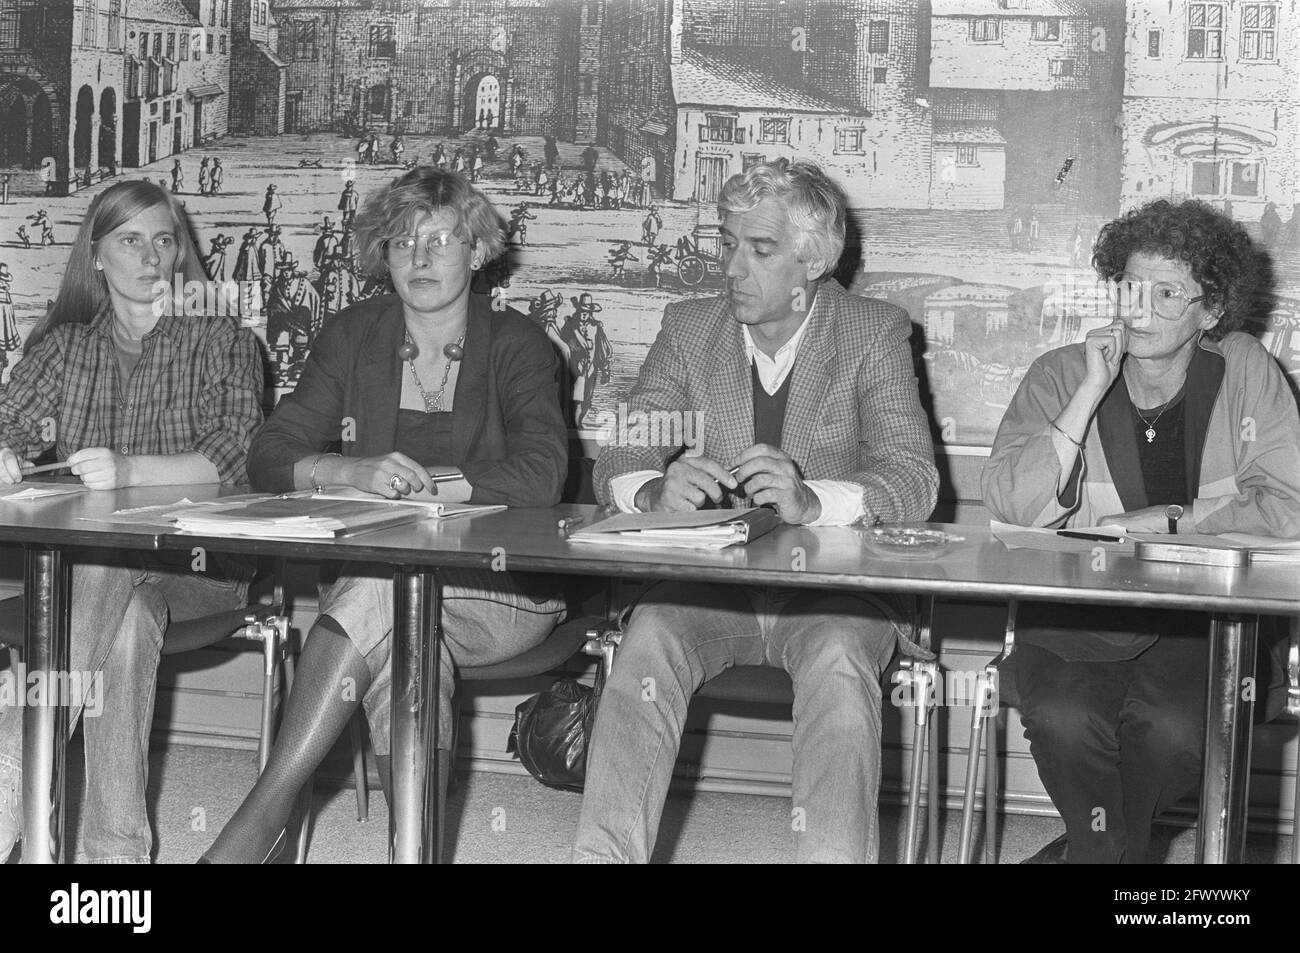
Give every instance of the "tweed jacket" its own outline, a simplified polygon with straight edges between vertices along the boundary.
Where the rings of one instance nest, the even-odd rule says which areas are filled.
[[[780,447],[799,465],[803,479],[851,481],[861,486],[867,520],[925,520],[935,505],[938,483],[928,422],[920,403],[910,348],[911,323],[905,310],[882,301],[848,295],[835,281],[827,279],[820,284],[793,370]],[[628,396],[628,413],[698,412],[693,451],[726,466],[754,442],[753,384],[740,323],[730,316],[723,296],[668,305],[661,329]],[[610,479],[636,470],[662,470],[685,446],[624,446],[615,441],[603,448],[593,474],[598,498],[608,504],[612,499]]]
[[[493,311],[485,296],[471,294],[463,360],[454,392],[451,465],[460,468],[473,488],[471,503],[549,506],[559,501],[567,468],[566,430],[558,403],[559,361],[553,346],[541,331],[515,310]],[[279,492],[292,489],[296,461],[339,444],[345,456],[368,457],[389,453],[395,449],[403,364],[397,352],[403,341],[404,326],[401,300],[391,293],[357,303],[331,319],[316,339],[296,390],[281,399],[275,412],[254,439],[247,462],[250,479],[256,489]]]

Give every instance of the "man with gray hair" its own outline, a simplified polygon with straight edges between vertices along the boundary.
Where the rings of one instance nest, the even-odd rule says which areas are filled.
[[[938,479],[908,342],[912,327],[906,311],[882,301],[850,296],[830,277],[843,250],[846,216],[845,196],[813,162],[780,160],[759,165],[727,181],[719,201],[726,294],[670,306],[628,399],[629,412],[703,412],[703,426],[694,448],[607,445],[595,466],[596,494],[625,512],[684,511],[725,503],[732,493],[773,508],[785,523],[819,526],[926,519],[935,503]],[[868,594],[710,585],[674,580],[651,587],[635,607],[601,700],[589,753],[583,806],[573,854],[577,862],[646,862],[651,854],[691,695],[705,682],[735,664],[781,666],[794,684],[793,805],[805,822],[798,829],[797,860],[811,862],[875,862],[878,850],[876,806],[880,774],[881,674],[905,630],[900,605]]]

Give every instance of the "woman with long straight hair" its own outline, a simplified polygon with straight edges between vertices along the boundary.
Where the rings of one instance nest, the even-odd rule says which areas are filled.
[[[50,450],[91,490],[143,485],[242,483],[246,478],[246,449],[261,419],[262,366],[255,339],[228,317],[186,312],[186,302],[211,303],[207,282],[185,212],[165,190],[147,181],[114,184],[94,198],[78,232],[56,301],[26,342],[24,354],[0,393],[0,486],[21,483],[31,460]],[[87,696],[73,700],[70,729],[87,706],[85,729],[86,791],[80,859],[104,862],[149,862],[152,838],[145,805],[149,737],[160,648],[167,623],[242,606],[250,573],[239,562],[215,557],[204,572],[192,572],[187,553],[180,561],[156,554],[79,550],[73,552],[70,669],[89,674]],[[7,856],[21,831],[21,708],[0,706],[0,860]]]

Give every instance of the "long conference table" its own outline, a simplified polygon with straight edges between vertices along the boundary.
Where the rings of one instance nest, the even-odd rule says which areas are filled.
[[[1093,555],[1007,549],[986,527],[933,524],[965,538],[934,561],[901,561],[875,555],[857,528],[782,527],[748,545],[714,552],[609,548],[570,542],[556,524],[573,515],[595,520],[597,507],[566,505],[550,509],[518,509],[445,521],[431,520],[381,531],[320,541],[282,540],[180,534],[166,526],[90,521],[126,509],[172,503],[184,498],[197,502],[236,492],[230,488],[186,486],[92,491],[45,502],[0,502],[0,543],[23,545],[28,673],[66,671],[69,657],[70,548],[92,546],[146,551],[195,549],[316,561],[349,560],[394,568],[395,625],[392,649],[392,774],[390,859],[400,863],[436,860],[437,722],[441,569],[459,567],[655,580],[680,578],[718,583],[882,592],[991,601],[1013,600],[1194,610],[1209,613],[1206,750],[1197,839],[1197,859],[1209,863],[1240,863],[1244,850],[1253,694],[1241,691],[1242,679],[1253,675],[1256,649],[1255,614],[1292,616],[1300,613],[1300,589],[1293,566],[1257,565],[1235,569],[1142,561],[1111,555],[1101,566]],[[24,730],[24,862],[59,862],[63,847],[64,770],[69,712],[64,706],[26,708]]]

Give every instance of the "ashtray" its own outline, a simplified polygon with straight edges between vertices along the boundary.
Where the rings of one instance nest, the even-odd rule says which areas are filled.
[[[893,524],[885,524],[868,527],[863,535],[869,547],[878,554],[886,558],[907,560],[928,560],[937,558],[945,554],[954,542],[962,542],[965,538],[921,525]]]

